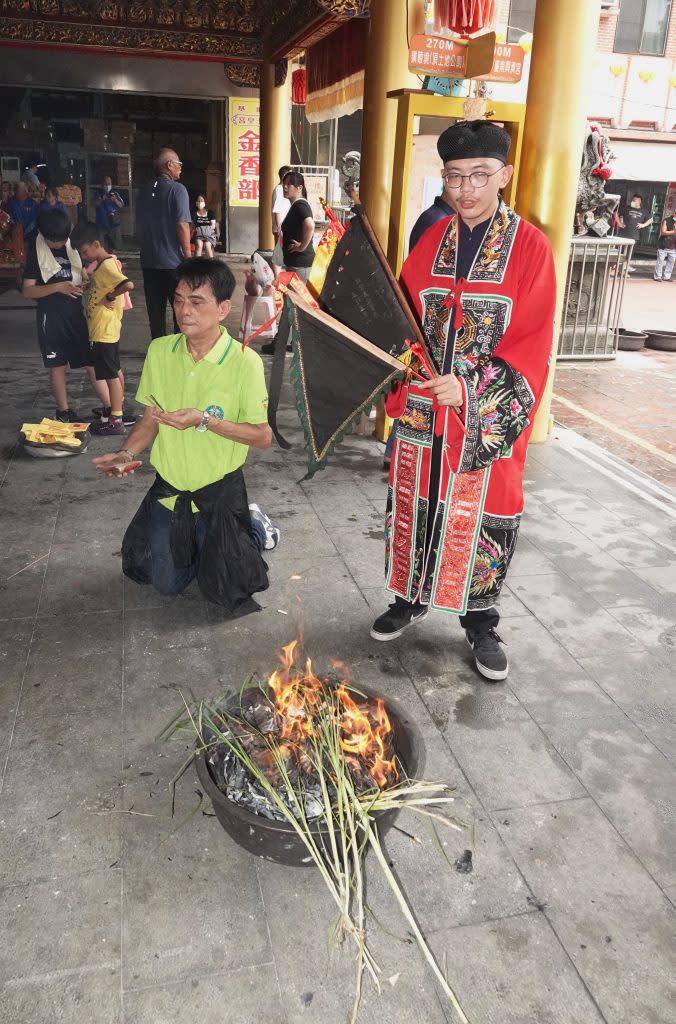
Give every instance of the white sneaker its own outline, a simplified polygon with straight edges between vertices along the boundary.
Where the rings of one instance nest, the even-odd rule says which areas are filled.
[[[249,504],[250,516],[264,528],[266,538],[264,546],[264,550],[272,550],[278,545],[281,538],[281,532],[279,528],[275,526],[267,514],[255,503]]]

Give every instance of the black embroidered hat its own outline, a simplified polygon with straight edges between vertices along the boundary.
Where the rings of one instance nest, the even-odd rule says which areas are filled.
[[[486,120],[474,120],[472,121],[460,121],[449,126],[440,136],[437,143],[438,153],[444,163],[450,160],[485,158],[495,158],[506,164],[512,140],[506,130]]]

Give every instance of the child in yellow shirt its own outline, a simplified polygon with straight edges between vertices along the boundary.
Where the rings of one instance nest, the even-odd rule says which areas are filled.
[[[108,406],[99,420],[92,423],[90,429],[93,434],[108,436],[123,434],[125,430],[122,417],[123,401],[123,380],[120,370],[119,343],[123,310],[123,295],[133,289],[133,283],[119,271],[115,257],[104,249],[102,229],[93,224],[87,224],[75,230],[73,241],[84,261],[96,263],[96,268],[90,278],[90,284],[86,299],[86,313],[94,372],[97,381],[106,381],[109,397]]]

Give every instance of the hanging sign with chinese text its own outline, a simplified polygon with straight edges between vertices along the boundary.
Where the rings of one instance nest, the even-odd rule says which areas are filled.
[[[411,37],[409,49],[409,71],[425,74],[431,74],[444,77],[464,78],[467,64],[467,45],[457,40],[437,36],[417,34]]]
[[[228,136],[229,156],[229,206],[257,207],[259,198],[260,140],[259,98],[232,98],[229,102]]]
[[[431,35],[416,34],[411,37],[409,48],[409,71],[440,77],[463,79],[471,79],[490,72],[492,66],[495,46],[495,32],[488,32],[469,41]]]
[[[520,45],[516,44],[498,43],[495,47],[493,65],[490,72],[476,77],[489,81],[511,83],[515,83],[520,81],[523,73],[525,56],[524,51]]]

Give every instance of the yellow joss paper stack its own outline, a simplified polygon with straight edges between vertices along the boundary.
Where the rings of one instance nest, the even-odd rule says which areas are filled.
[[[39,424],[26,423],[22,425],[21,432],[26,440],[34,444],[40,444],[51,445],[58,444],[78,449],[82,444],[81,439],[75,435],[87,431],[89,423],[65,423],[47,418],[43,418]]]

